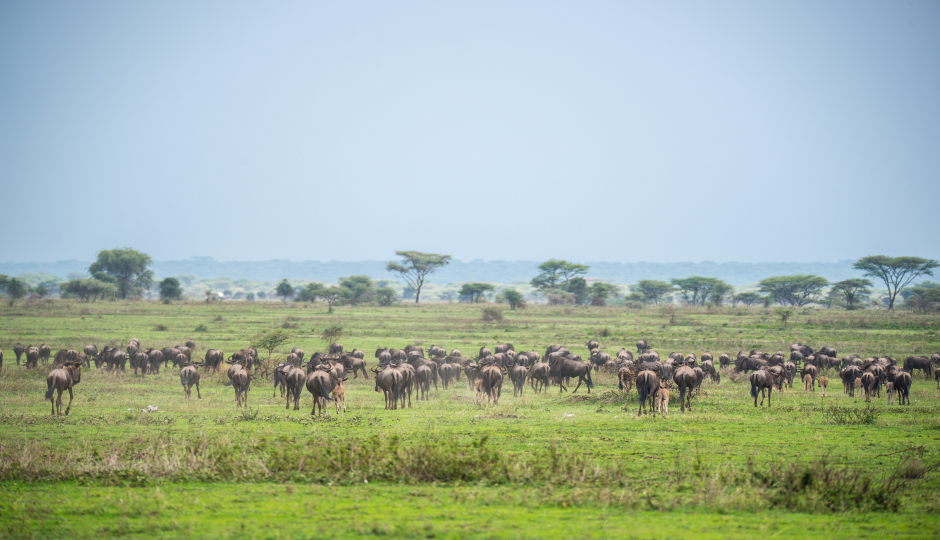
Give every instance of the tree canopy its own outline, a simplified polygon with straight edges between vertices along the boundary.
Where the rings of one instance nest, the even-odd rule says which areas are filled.
[[[144,290],[149,288],[153,279],[153,273],[149,268],[152,263],[151,256],[131,248],[121,248],[123,249],[102,250],[97,253],[96,260],[87,270],[100,281],[109,281],[105,276],[110,277],[117,286],[118,295],[123,299],[141,296]]]
[[[759,303],[764,299],[759,293],[753,292],[745,292],[734,295],[732,299],[735,302],[740,302],[745,305],[748,306]]]
[[[372,301],[376,294],[376,285],[370,277],[363,275],[357,275],[339,279],[339,286],[343,288],[347,289],[346,297],[349,303],[353,305],[357,305]]]
[[[159,283],[159,294],[160,298],[164,303],[168,304],[174,300],[180,300],[183,296],[183,291],[178,280],[172,277],[168,277]]]
[[[619,291],[616,286],[608,283],[600,282],[595,282],[590,286],[591,304],[597,306],[601,306],[606,305],[607,300],[611,297],[615,297],[619,296]]]
[[[691,276],[691,277],[679,279],[671,279],[671,283],[679,290],[680,297],[689,305],[703,305],[710,300],[715,300],[714,295],[718,294],[718,301],[733,289],[721,279],[697,276]]]
[[[897,294],[916,278],[922,275],[933,275],[932,269],[940,265],[936,260],[913,257],[892,257],[881,255],[864,257],[854,263],[853,267],[863,272],[865,276],[876,278],[884,282],[888,292],[888,310],[893,309]]]
[[[566,290],[570,280],[576,276],[587,274],[590,266],[578,264],[558,259],[551,259],[540,264],[538,268],[541,273],[531,280],[532,286],[543,291],[553,289],[559,289]]]
[[[764,279],[759,282],[759,289],[780,304],[792,305],[800,307],[817,300],[823,289],[828,285],[828,281],[820,276],[799,274],[787,276],[777,276]]]
[[[281,329],[277,329],[266,332],[259,333],[250,340],[250,346],[256,349],[265,350],[268,352],[268,357],[269,361],[274,350],[291,339],[291,334],[285,330]]]
[[[505,301],[510,304],[510,309],[514,310],[518,307],[523,307],[525,304],[522,294],[514,289],[507,289],[502,292]]]
[[[871,280],[860,278],[853,278],[837,282],[832,285],[831,292],[836,295],[845,299],[847,309],[854,309],[856,301],[860,300],[860,297],[870,295],[871,291],[869,288],[872,284]]]
[[[16,300],[23,297],[27,294],[27,286],[19,279],[14,277],[12,278],[4,275],[0,275],[0,289],[9,296],[11,304]]]
[[[475,303],[479,301],[483,294],[494,289],[493,285],[485,283],[466,283],[461,288],[459,292],[459,296],[467,298],[470,303]]]
[[[61,285],[60,289],[64,296],[75,296],[85,302],[89,301],[93,302],[100,298],[114,297],[118,295],[118,285],[106,282],[93,278],[87,278],[85,279],[73,279]]]
[[[402,277],[415,292],[415,303],[419,302],[421,290],[427,275],[450,263],[451,255],[443,255],[413,251],[396,251],[396,255],[401,257],[401,261],[389,261],[386,266],[387,271],[396,272]]]
[[[674,292],[675,288],[673,284],[664,281],[650,280],[641,280],[631,287],[632,291],[640,294],[643,302],[649,304],[658,304],[667,300],[667,296]]]
[[[286,302],[288,300],[294,297],[296,293],[294,289],[285,277],[276,287],[275,292],[276,296],[281,297],[282,301]]]

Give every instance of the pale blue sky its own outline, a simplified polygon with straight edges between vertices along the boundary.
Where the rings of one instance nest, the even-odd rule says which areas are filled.
[[[203,255],[229,260],[383,260],[404,248],[451,254],[457,259],[658,261],[836,261],[879,253],[940,258],[940,2],[843,2],[143,2],[0,2],[0,261],[90,260],[97,250],[131,245],[161,260]]]

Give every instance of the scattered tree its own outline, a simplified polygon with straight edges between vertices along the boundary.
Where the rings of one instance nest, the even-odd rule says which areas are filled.
[[[459,292],[459,296],[467,298],[470,303],[474,303],[479,302],[483,295],[488,291],[492,291],[495,287],[493,285],[485,283],[466,283],[461,288]]]
[[[762,302],[763,298],[761,295],[755,292],[744,292],[733,296],[734,301],[739,302],[746,306],[750,306]]]
[[[313,283],[309,283],[298,292],[295,298],[296,301],[303,302],[314,302],[319,298],[321,298],[324,287],[321,283],[311,282]]]
[[[277,329],[261,333],[252,338],[249,345],[255,349],[267,351],[267,362],[270,362],[274,350],[290,340],[292,334],[282,329]]]
[[[178,280],[172,277],[168,277],[160,282],[159,287],[159,294],[161,301],[165,304],[169,304],[174,300],[181,300],[183,297],[183,291]]]
[[[928,287],[916,286],[911,290],[911,294],[906,298],[904,304],[915,312],[919,311],[924,312],[937,310],[940,305],[940,287]]]
[[[48,295],[50,291],[49,290],[44,283],[40,283],[37,287],[33,289],[34,294],[41,299]]]
[[[345,300],[349,291],[341,287],[333,286],[322,288],[318,296],[323,299],[328,305],[328,313],[332,313],[334,303],[338,301]]]
[[[783,323],[785,328],[787,327],[787,323],[789,319],[794,313],[792,309],[777,309],[776,313]]]
[[[855,309],[855,303],[862,297],[866,297],[872,293],[869,288],[873,285],[870,280],[861,278],[853,278],[838,282],[832,285],[831,294],[844,298],[847,309]]]
[[[563,289],[574,296],[575,303],[580,304],[584,304],[588,302],[589,297],[589,293],[587,281],[582,277],[571,277]]]
[[[881,255],[864,257],[855,262],[853,267],[863,272],[865,276],[877,278],[883,281],[888,291],[888,310],[893,309],[897,293],[907,286],[916,278],[922,275],[933,275],[932,269],[940,265],[936,260],[913,257],[891,257]]]
[[[248,292],[245,296],[246,301],[252,302],[255,301],[255,293],[251,292]]]
[[[383,286],[376,290],[375,294],[379,304],[382,306],[390,306],[399,301],[399,297],[398,292],[393,288],[389,286]]]
[[[347,289],[346,297],[350,304],[355,305],[372,301],[376,294],[376,286],[370,277],[363,275],[357,275],[345,278],[340,278],[339,283],[340,287]]]
[[[386,266],[387,271],[398,272],[415,292],[415,303],[419,302],[421,290],[427,275],[450,263],[452,256],[412,251],[396,251],[396,255],[402,258],[401,262],[389,261]]]
[[[577,264],[558,259],[551,259],[539,265],[540,274],[531,280],[531,284],[536,288],[542,290],[559,289],[566,290],[570,280],[576,276],[586,274],[590,267],[586,265]]]
[[[723,281],[717,278],[713,278],[697,276],[680,279],[672,279],[671,283],[677,287],[683,300],[689,305],[703,305],[712,298],[713,293],[717,291],[723,291],[721,295],[727,294],[731,289],[729,285]]]
[[[788,276],[777,276],[764,279],[759,282],[759,289],[771,298],[781,304],[801,307],[816,300],[824,288],[828,285],[828,281],[821,276],[809,275],[792,275]]]
[[[104,250],[97,252],[96,261],[88,269],[90,273],[101,281],[105,281],[100,274],[104,274],[114,280],[118,290],[118,294],[122,299],[141,296],[144,290],[149,289],[153,279],[153,273],[149,268],[153,260],[146,254],[130,248]]]
[[[674,285],[668,282],[653,280],[641,280],[631,287],[631,291],[641,294],[641,301],[648,304],[658,304],[665,301],[668,301],[668,297],[675,289]]]
[[[718,281],[709,292],[708,300],[712,302],[716,306],[721,306],[726,298],[733,297],[733,287],[721,280]]]
[[[76,297],[85,302],[91,301],[92,302],[96,301],[99,297],[103,299],[109,297],[113,298],[118,295],[118,288],[116,284],[103,282],[94,278],[87,278],[83,279],[74,279],[67,282],[60,287],[63,295]]]
[[[595,306],[605,306],[608,298],[619,296],[619,291],[616,286],[608,283],[600,282],[594,282],[590,288],[591,304]]]
[[[286,278],[285,277],[276,287],[275,292],[276,296],[281,297],[283,303],[295,296],[295,291]]]
[[[343,330],[342,327],[336,326],[332,326],[325,329],[321,334],[322,339],[328,342],[329,345],[332,345],[338,341],[343,334]]]
[[[16,300],[17,300],[27,295],[27,288],[21,279],[14,278],[10,278],[4,275],[0,275],[0,289],[8,295],[10,299],[9,304],[12,306]]]
[[[522,294],[514,289],[507,289],[502,292],[505,301],[510,305],[510,309],[514,310],[518,307],[525,307],[525,302]]]

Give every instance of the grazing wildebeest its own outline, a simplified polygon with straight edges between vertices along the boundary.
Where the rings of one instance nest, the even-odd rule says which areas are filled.
[[[428,350],[429,357],[434,358],[442,358],[447,356],[446,351],[444,348],[434,345],[432,345]]]
[[[599,344],[596,340],[590,339],[586,344],[589,353],[594,350],[599,348]]]
[[[568,378],[574,377],[578,377],[578,383],[572,393],[576,393],[582,382],[586,384],[589,394],[593,386],[593,382],[591,378],[591,364],[582,360],[575,355],[571,357],[565,357],[555,358],[553,362],[549,362],[551,370],[551,375]],[[560,392],[567,389],[564,385],[560,385]]]
[[[534,392],[539,393],[549,385],[550,366],[546,363],[542,362],[535,362],[532,366],[528,376]]]
[[[852,397],[854,397],[855,385],[855,380],[860,377],[861,371],[856,365],[850,365],[840,371],[840,379],[842,380],[844,387],[844,393],[848,394]]]
[[[333,380],[329,372],[325,369],[316,369],[309,374],[306,379],[306,387],[313,397],[313,407],[311,411],[311,416],[315,415],[318,408],[321,415],[324,411],[325,407],[327,401],[333,401],[330,395],[333,389]]]
[[[720,374],[715,368],[712,360],[704,360],[703,358],[701,368],[709,377],[711,381],[719,385],[721,380]]]
[[[187,339],[186,343],[185,341],[185,346],[189,348],[190,350],[194,350],[196,346],[195,342],[191,339]]]
[[[163,354],[164,367],[167,367],[168,363],[174,359],[175,359],[176,355],[180,353],[178,349],[170,347],[166,347],[161,350],[162,356]]]
[[[495,352],[498,353],[504,353],[508,351],[513,350],[514,352],[514,346],[510,343],[503,343],[505,344],[500,344],[495,347]]]
[[[693,369],[687,366],[680,366],[675,372],[673,376],[673,380],[678,387],[680,400],[681,412],[684,413],[687,407],[691,412],[691,394],[697,383],[697,379],[696,374]]]
[[[607,353],[601,352],[597,349],[593,349],[591,352],[591,363],[595,371],[606,364],[610,361],[610,355]]]
[[[198,399],[201,399],[201,394],[199,384],[200,376],[197,366],[201,364],[194,364],[191,361],[180,370],[180,380],[184,390],[185,399],[190,400],[191,398],[191,389],[194,384],[196,386]],[[143,353],[137,353],[135,354],[143,355]]]
[[[345,369],[353,374],[356,379],[358,378],[360,371],[363,377],[368,380],[367,369],[367,364],[362,358],[353,356],[348,354],[341,356],[341,361]]]
[[[18,342],[15,345],[13,350],[17,361],[17,365],[20,365],[21,355],[25,352],[26,348],[22,344]]]
[[[904,405],[905,403],[910,406],[909,393],[912,382],[912,378],[911,374],[904,371],[895,372],[893,380],[894,388],[898,395],[898,405]]]
[[[785,372],[786,383],[788,387],[792,389],[793,380],[796,374],[797,367],[793,362],[787,361],[782,366]]]
[[[139,351],[137,351],[130,357],[130,364],[134,371],[134,375],[136,375],[139,368],[143,377],[146,374],[149,366],[149,357],[147,353]]]
[[[871,402],[871,398],[874,391],[876,380],[875,376],[870,372],[865,371],[861,377],[862,386],[864,389],[866,398],[866,402]]]
[[[641,339],[636,343],[638,353],[641,353],[651,347],[649,345],[646,339]]]
[[[510,369],[509,375],[514,387],[514,397],[523,395],[524,388],[526,379],[529,371],[523,366],[517,364]]]
[[[827,397],[827,390],[829,382],[828,377],[824,376],[820,376],[818,380],[821,391],[821,397]]]
[[[458,364],[450,363],[445,363],[440,366],[439,370],[439,374],[441,378],[442,384],[444,389],[447,389],[455,375],[455,370],[459,370],[460,368]]]
[[[905,359],[903,366],[904,370],[910,373],[912,377],[917,370],[922,370],[925,375],[925,380],[929,379],[931,364],[929,358],[922,356],[910,356]]]
[[[730,355],[726,353],[724,353],[719,356],[719,364],[720,368],[725,368],[730,367],[731,362]]]
[[[636,378],[640,368],[634,364],[627,364],[618,369],[617,375],[618,379],[618,389],[623,392],[623,391],[628,392],[635,384]]]
[[[656,406],[657,412],[661,412],[663,418],[666,418],[668,413],[669,397],[669,389],[665,387],[661,387],[658,392],[656,402]]]
[[[344,349],[342,344],[338,343],[334,343],[329,346],[329,355],[335,355],[342,356]]]
[[[477,359],[480,360],[484,359],[488,356],[490,356],[493,354],[491,350],[484,346],[482,348],[481,346]]]
[[[394,410],[398,408],[397,406],[402,383],[403,379],[402,374],[397,370],[386,367],[383,369],[373,368],[373,373],[375,373],[375,392],[384,391],[385,399],[385,410]]]
[[[98,350],[95,344],[86,345],[83,349],[83,351],[88,357],[90,361],[95,360],[98,355]]]
[[[70,361],[65,363],[62,367],[51,371],[47,377],[47,391],[44,398],[52,402],[52,410],[51,414],[57,416],[62,415],[62,395],[64,391],[68,390],[70,396],[68,405],[64,413],[66,416],[69,414],[73,398],[73,388],[80,382],[81,376],[81,362],[75,361]],[[57,398],[53,401],[53,393],[58,392]]]
[[[659,379],[654,372],[647,370],[640,372],[637,376],[636,381],[636,385],[638,392],[640,403],[640,407],[636,416],[640,416],[646,413],[647,401],[650,401],[649,408],[651,413],[654,411],[655,405],[654,401],[661,384]]]
[[[760,405],[763,405],[764,399],[764,391],[767,391],[768,408],[771,406],[771,396],[774,383],[773,376],[767,370],[757,370],[748,377],[751,383],[751,395],[754,399],[754,406],[757,407],[757,397],[759,393],[761,397]]]
[[[805,375],[810,375],[814,381],[818,378],[819,372],[818,368],[814,365],[810,364],[805,364],[801,372],[801,374],[805,381]]]

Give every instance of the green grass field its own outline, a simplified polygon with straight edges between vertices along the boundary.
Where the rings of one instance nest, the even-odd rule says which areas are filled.
[[[834,381],[828,399],[796,387],[773,395],[773,408],[754,408],[746,381],[705,383],[690,412],[682,413],[674,400],[668,418],[637,417],[637,394],[620,395],[613,375],[597,373],[593,393],[559,394],[557,387],[515,398],[507,379],[499,406],[478,406],[464,378],[453,388],[432,390],[430,401],[387,412],[370,379],[347,381],[347,414],[310,418],[311,396],[304,394],[300,411],[286,410],[268,380],[253,380],[248,409],[238,410],[225,375],[202,374],[202,400],[185,401],[175,368],[144,378],[84,369],[69,417],[53,418],[43,397],[47,368],[29,372],[15,366],[13,343],[79,348],[87,343],[123,345],[136,336],[145,347],[161,347],[195,339],[200,358],[208,347],[237,351],[256,333],[286,326],[296,338],[275,357],[298,345],[309,354],[327,347],[319,335],[328,326],[342,326],[344,346],[365,350],[371,367],[376,346],[438,345],[474,356],[479,346],[510,342],[523,351],[560,343],[583,355],[591,337],[611,354],[645,337],[658,352],[735,353],[740,349],[785,350],[792,341],[833,346],[842,354],[907,356],[937,351],[940,316],[903,313],[801,310],[783,328],[773,311],[761,308],[643,309],[543,306],[507,313],[503,323],[482,322],[479,306],[441,304],[340,308],[328,315],[322,305],[257,303],[55,303],[0,308],[0,345],[5,355],[0,377],[0,490],[0,535],[14,537],[389,537],[402,538],[705,537],[937,537],[940,533],[940,394],[934,381],[915,376],[910,406],[887,406],[883,396],[868,408],[863,398],[848,398]],[[160,412],[140,413],[150,404]]]

